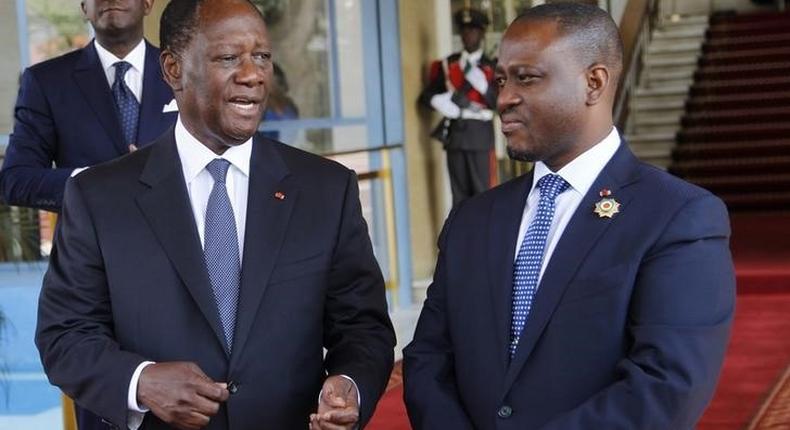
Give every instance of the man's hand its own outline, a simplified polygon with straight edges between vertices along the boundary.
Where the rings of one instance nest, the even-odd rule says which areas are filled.
[[[348,379],[341,376],[330,376],[324,383],[318,405],[317,413],[310,416],[310,430],[348,430],[352,429],[357,425],[359,418],[359,414],[358,393],[353,383]]]
[[[130,144],[128,145],[129,153],[135,152],[138,149],[136,145],[132,144]]]
[[[189,362],[165,362],[150,365],[144,368],[138,381],[137,398],[139,404],[150,409],[153,414],[168,424],[179,429],[188,430],[194,430],[202,428],[208,425],[210,418],[218,412],[220,403],[226,401],[229,395],[226,384],[212,381],[196,364]]]

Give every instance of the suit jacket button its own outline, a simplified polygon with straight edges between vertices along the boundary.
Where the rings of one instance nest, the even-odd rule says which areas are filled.
[[[502,405],[499,409],[497,413],[498,417],[503,419],[508,418],[512,415],[512,411],[513,412],[511,407],[507,405]]]
[[[239,384],[238,383],[234,381],[229,381],[228,384],[227,388],[230,394],[235,394],[237,393],[239,388]]]

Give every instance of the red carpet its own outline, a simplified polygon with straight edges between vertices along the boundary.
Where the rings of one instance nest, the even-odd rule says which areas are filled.
[[[738,279],[737,311],[731,339],[717,391],[711,404],[698,425],[697,430],[790,430],[790,214],[753,215],[737,214],[732,217],[733,236],[731,245]],[[387,391],[379,404],[373,419],[367,428],[374,430],[405,430],[410,428],[402,400],[403,390],[398,362]]]

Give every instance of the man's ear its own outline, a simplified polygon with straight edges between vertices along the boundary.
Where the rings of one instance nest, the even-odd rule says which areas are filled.
[[[180,91],[182,88],[181,80],[182,72],[180,58],[174,53],[168,49],[166,49],[161,51],[159,61],[160,59],[160,65],[164,79],[174,92]]]
[[[594,105],[599,103],[604,97],[611,85],[611,74],[607,66],[597,63],[588,68],[586,74],[587,88],[586,101],[587,105]]]
[[[144,15],[147,16],[149,15],[153,7],[154,0],[144,0]]]

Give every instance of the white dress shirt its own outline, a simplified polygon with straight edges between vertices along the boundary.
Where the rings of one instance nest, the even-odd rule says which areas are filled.
[[[230,162],[226,178],[226,187],[236,222],[240,261],[243,261],[243,248],[245,233],[251,152],[253,143],[251,138],[241,145],[230,147],[220,156],[211,151],[187,131],[179,116],[175,128],[176,145],[192,210],[202,247],[205,247],[205,214],[209,196],[215,181],[206,168],[207,164],[220,157]],[[129,384],[127,400],[129,412],[127,418],[127,425],[130,430],[137,430],[141,424],[148,409],[141,407],[137,401],[137,386],[142,369],[154,362],[142,362],[135,370]]]
[[[540,194],[536,186],[539,179],[548,174],[555,173],[561,176],[570,186],[566,191],[558,195],[555,202],[555,213],[548,233],[547,240],[538,281],[538,285],[556,246],[572,216],[576,211],[581,201],[600,173],[618,149],[620,144],[620,138],[617,130],[613,127],[612,131],[601,141],[580,155],[562,168],[557,172],[553,172],[542,162],[535,162],[532,186],[523,213],[518,236],[515,253],[516,258],[528,227],[536,215]],[[593,208],[582,208],[592,212]]]
[[[139,104],[141,101],[143,86],[143,75],[144,71],[146,46],[145,41],[141,40],[122,60],[102,46],[98,41],[94,40],[94,45],[96,50],[110,89],[115,81],[115,63],[122,61],[128,62],[131,66],[124,75],[124,81],[132,92]],[[73,169],[69,177],[73,177],[88,168],[88,166]]]
[[[115,63],[122,61],[128,62],[131,66],[125,74],[124,81],[132,92],[139,103],[141,101],[146,48],[145,41],[141,40],[123,59],[119,58],[103,47],[96,40],[94,43],[98,56],[110,88],[111,88],[115,80]]]

